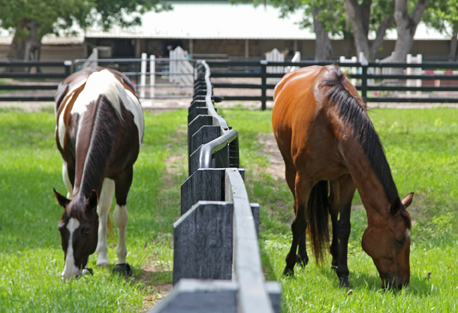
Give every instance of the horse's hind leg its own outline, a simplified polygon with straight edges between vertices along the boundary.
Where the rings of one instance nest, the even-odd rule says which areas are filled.
[[[97,266],[104,266],[109,265],[109,261],[107,255],[108,250],[107,241],[107,228],[108,216],[112,203],[113,195],[115,187],[114,181],[106,178],[104,180],[98,204],[97,211],[99,218],[98,241],[96,251],[98,255],[97,262]]]
[[[126,206],[127,195],[131,185],[132,181],[132,168],[128,169],[130,170],[125,170],[119,177],[116,181],[116,188],[115,192],[116,196],[116,203],[115,210],[113,215],[114,219],[114,223],[118,230],[118,242],[116,250],[117,256],[118,258],[117,263],[113,271],[119,273],[127,275],[132,275],[132,270],[130,266],[126,260],[127,251],[126,242],[126,230],[129,217],[128,212]]]
[[[295,188],[296,170],[293,164],[284,158],[285,162],[285,176],[288,186],[292,193],[295,199]],[[305,267],[308,263],[309,259],[306,251],[305,232],[304,232],[299,241],[298,248],[297,261],[296,261],[298,266]],[[296,205],[294,202],[294,209],[296,209]]]
[[[307,225],[306,218],[306,211],[305,213],[310,192],[312,187],[312,183],[307,179],[303,178],[297,172],[295,182],[295,209],[296,215],[291,227],[293,238],[290,250],[286,258],[286,265],[283,275],[294,275],[294,266],[297,262],[298,258],[296,254],[297,248],[302,238],[304,238],[304,253],[305,251],[305,233]]]
[[[338,236],[338,221],[340,201],[340,185],[338,179],[330,181],[330,212],[332,224],[332,242],[330,248],[330,252],[332,256],[332,261],[331,268],[337,271],[338,261],[338,241],[339,243]]]

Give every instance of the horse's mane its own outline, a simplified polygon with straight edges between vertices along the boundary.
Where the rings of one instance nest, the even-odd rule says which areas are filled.
[[[351,128],[353,134],[361,147],[377,177],[382,184],[385,192],[391,204],[399,195],[393,179],[389,165],[384,152],[383,147],[371,121],[369,118],[365,109],[357,100],[345,87],[345,81],[347,78],[338,66],[334,66],[335,74],[333,78],[325,81],[323,85],[327,86],[331,86],[326,95],[331,101],[335,103],[340,116]],[[407,226],[410,228],[411,223],[410,219],[406,213],[403,204],[401,214],[405,221]]]
[[[83,173],[85,185],[80,187],[86,192],[89,193],[93,187],[99,185],[103,182],[105,166],[104,160],[108,160],[113,148],[115,132],[117,131],[117,126],[116,124],[119,119],[116,110],[105,95],[100,95],[96,101],[94,111],[95,109],[95,116],[92,125],[88,126],[92,128],[90,140],[85,162]],[[103,181],[94,181],[100,179]]]

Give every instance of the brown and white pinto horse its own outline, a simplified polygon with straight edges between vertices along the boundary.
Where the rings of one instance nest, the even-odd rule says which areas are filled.
[[[54,190],[58,203],[65,208],[59,226],[65,258],[65,265],[62,274],[62,280],[88,272],[93,273],[87,267],[89,256],[97,250],[98,256],[97,265],[102,266],[110,264],[107,257],[107,222],[114,192],[116,200],[116,204],[113,216],[115,225],[118,229],[117,264],[113,271],[131,275],[132,271],[126,260],[126,228],[128,220],[126,201],[133,177],[133,167],[138,155],[144,130],[144,124],[142,108],[131,84],[126,76],[114,70],[99,67],[95,69],[85,69],[69,76],[59,85],[56,96],[56,143],[63,159],[63,179],[68,191],[67,198]]]
[[[315,66],[303,68],[287,74],[276,86],[274,94],[275,103],[272,119],[274,135],[285,162],[285,172],[288,185],[294,197],[295,218],[292,224],[293,238],[291,248],[286,258],[285,276],[293,274],[296,262],[305,265],[308,261],[305,245],[305,233],[307,226],[311,237],[312,247],[317,262],[322,260],[324,246],[329,243],[328,214],[331,215],[333,236],[330,250],[332,257],[332,265],[339,277],[341,286],[349,286],[347,259],[347,249],[350,230],[350,215],[352,198],[357,187],[367,213],[368,225],[362,239],[362,247],[367,254],[372,257],[382,280],[382,285],[399,288],[409,283],[410,275],[410,267],[409,263],[411,218],[406,209],[412,202],[413,193],[408,194],[401,202],[379,138],[368,116],[364,105],[355,88],[337,66],[330,65],[325,67]],[[299,253],[296,257],[296,251],[299,244]]]

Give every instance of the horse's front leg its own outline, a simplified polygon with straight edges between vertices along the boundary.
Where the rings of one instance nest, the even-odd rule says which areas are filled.
[[[107,255],[108,250],[107,241],[107,228],[108,216],[112,203],[113,195],[115,188],[115,184],[113,180],[106,178],[103,183],[99,201],[97,208],[97,211],[99,218],[98,241],[96,251],[98,255],[97,262],[97,266],[106,266],[110,264]]]
[[[356,188],[351,175],[346,175],[346,176],[339,178],[340,190],[339,189],[340,197],[340,203],[339,207],[340,215],[337,225],[338,249],[338,255],[336,272],[340,282],[340,287],[349,287],[349,278],[348,280],[349,273],[347,261],[348,247],[348,241],[351,229],[350,219],[351,211],[351,204]]]
[[[116,181],[116,204],[115,209],[113,215],[115,225],[118,229],[118,243],[116,249],[117,257],[118,257],[116,265],[112,272],[128,275],[132,275],[132,270],[130,266],[126,260],[127,253],[126,240],[126,230],[129,217],[126,205],[127,195],[131,185],[132,181],[132,169],[128,170],[125,170]]]
[[[62,173],[63,181],[67,189],[67,198],[70,200],[73,194],[73,184],[70,178],[68,167],[68,163],[67,162],[63,162]]]

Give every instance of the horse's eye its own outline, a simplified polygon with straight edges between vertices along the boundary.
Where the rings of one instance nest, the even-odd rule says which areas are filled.
[[[400,239],[395,239],[396,244],[400,246],[403,246],[405,241],[403,239],[399,240]]]

